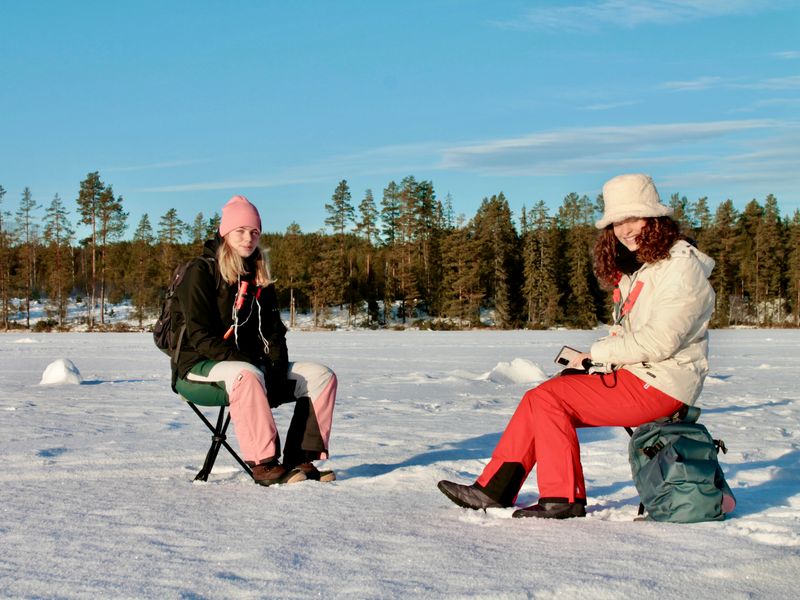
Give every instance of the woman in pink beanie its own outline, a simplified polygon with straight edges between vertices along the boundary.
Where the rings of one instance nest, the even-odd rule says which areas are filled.
[[[258,209],[243,196],[236,195],[223,206],[218,236],[205,242],[203,254],[192,262],[176,291],[179,307],[173,314],[173,331],[185,330],[173,368],[175,390],[191,402],[202,405],[229,404],[231,417],[244,460],[251,466],[254,480],[261,485],[298,482],[307,479],[327,481],[335,478],[332,471],[319,471],[312,461],[327,458],[337,381],[335,374],[325,366],[310,362],[289,362],[285,326],[281,321],[275,288],[271,279],[264,251],[260,247],[261,221]],[[294,402],[294,413],[282,448],[271,409],[287,402]]]

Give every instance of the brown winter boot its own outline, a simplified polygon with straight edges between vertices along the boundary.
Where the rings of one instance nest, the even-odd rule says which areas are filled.
[[[297,468],[289,470],[276,461],[271,461],[267,463],[257,465],[252,468],[254,482],[260,485],[267,486],[276,484],[293,483],[306,480],[306,474]]]
[[[310,462],[306,462],[297,465],[294,469],[301,471],[305,474],[305,479],[323,482],[330,482],[336,480],[336,474],[331,470],[318,470],[317,467]]]

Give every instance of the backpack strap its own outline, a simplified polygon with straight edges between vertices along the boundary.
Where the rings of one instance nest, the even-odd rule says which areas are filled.
[[[176,389],[177,377],[177,364],[186,330],[185,319],[182,324],[181,324],[174,350],[171,356],[172,384],[172,388],[175,393],[178,393]],[[221,279],[221,275],[217,269],[214,270],[215,258],[202,255],[196,258],[208,264],[211,269],[215,277],[216,288],[219,288]]]
[[[178,393],[176,389],[177,377],[177,364],[186,328],[184,321],[181,325],[173,353],[171,357],[172,384],[172,388],[175,393]]]

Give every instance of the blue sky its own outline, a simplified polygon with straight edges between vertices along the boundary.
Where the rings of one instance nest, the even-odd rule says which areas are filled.
[[[93,170],[123,198],[131,231],[145,211],[154,225],[170,207],[189,223],[199,211],[210,217],[233,194],[245,194],[260,208],[265,231],[283,231],[294,220],[307,232],[324,227],[325,206],[340,179],[348,180],[356,207],[368,187],[378,200],[388,182],[409,175],[432,181],[440,200],[450,193],[457,213],[472,217],[483,198],[504,191],[515,213],[541,199],[555,209],[570,191],[595,197],[606,179],[623,172],[650,172],[665,199],[677,192],[693,200],[706,195],[713,208],[728,197],[739,207],[773,192],[784,215],[800,209],[800,6],[793,0],[599,0],[552,2],[450,0],[404,1],[60,2],[0,0],[0,183],[7,192],[1,209],[14,212],[26,185],[44,207],[59,193],[74,216],[80,180]]]

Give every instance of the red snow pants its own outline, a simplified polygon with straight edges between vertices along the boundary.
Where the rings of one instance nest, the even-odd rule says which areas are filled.
[[[491,497],[508,505],[513,503],[524,481],[534,466],[538,464],[537,476],[540,498],[564,499],[574,503],[577,498],[585,501],[586,493],[576,427],[617,426],[636,427],[646,422],[674,414],[680,409],[682,403],[649,385],[622,368],[615,373],[603,375],[580,374],[557,376],[544,382],[524,395],[494,451],[490,461],[477,480],[477,484]]]

